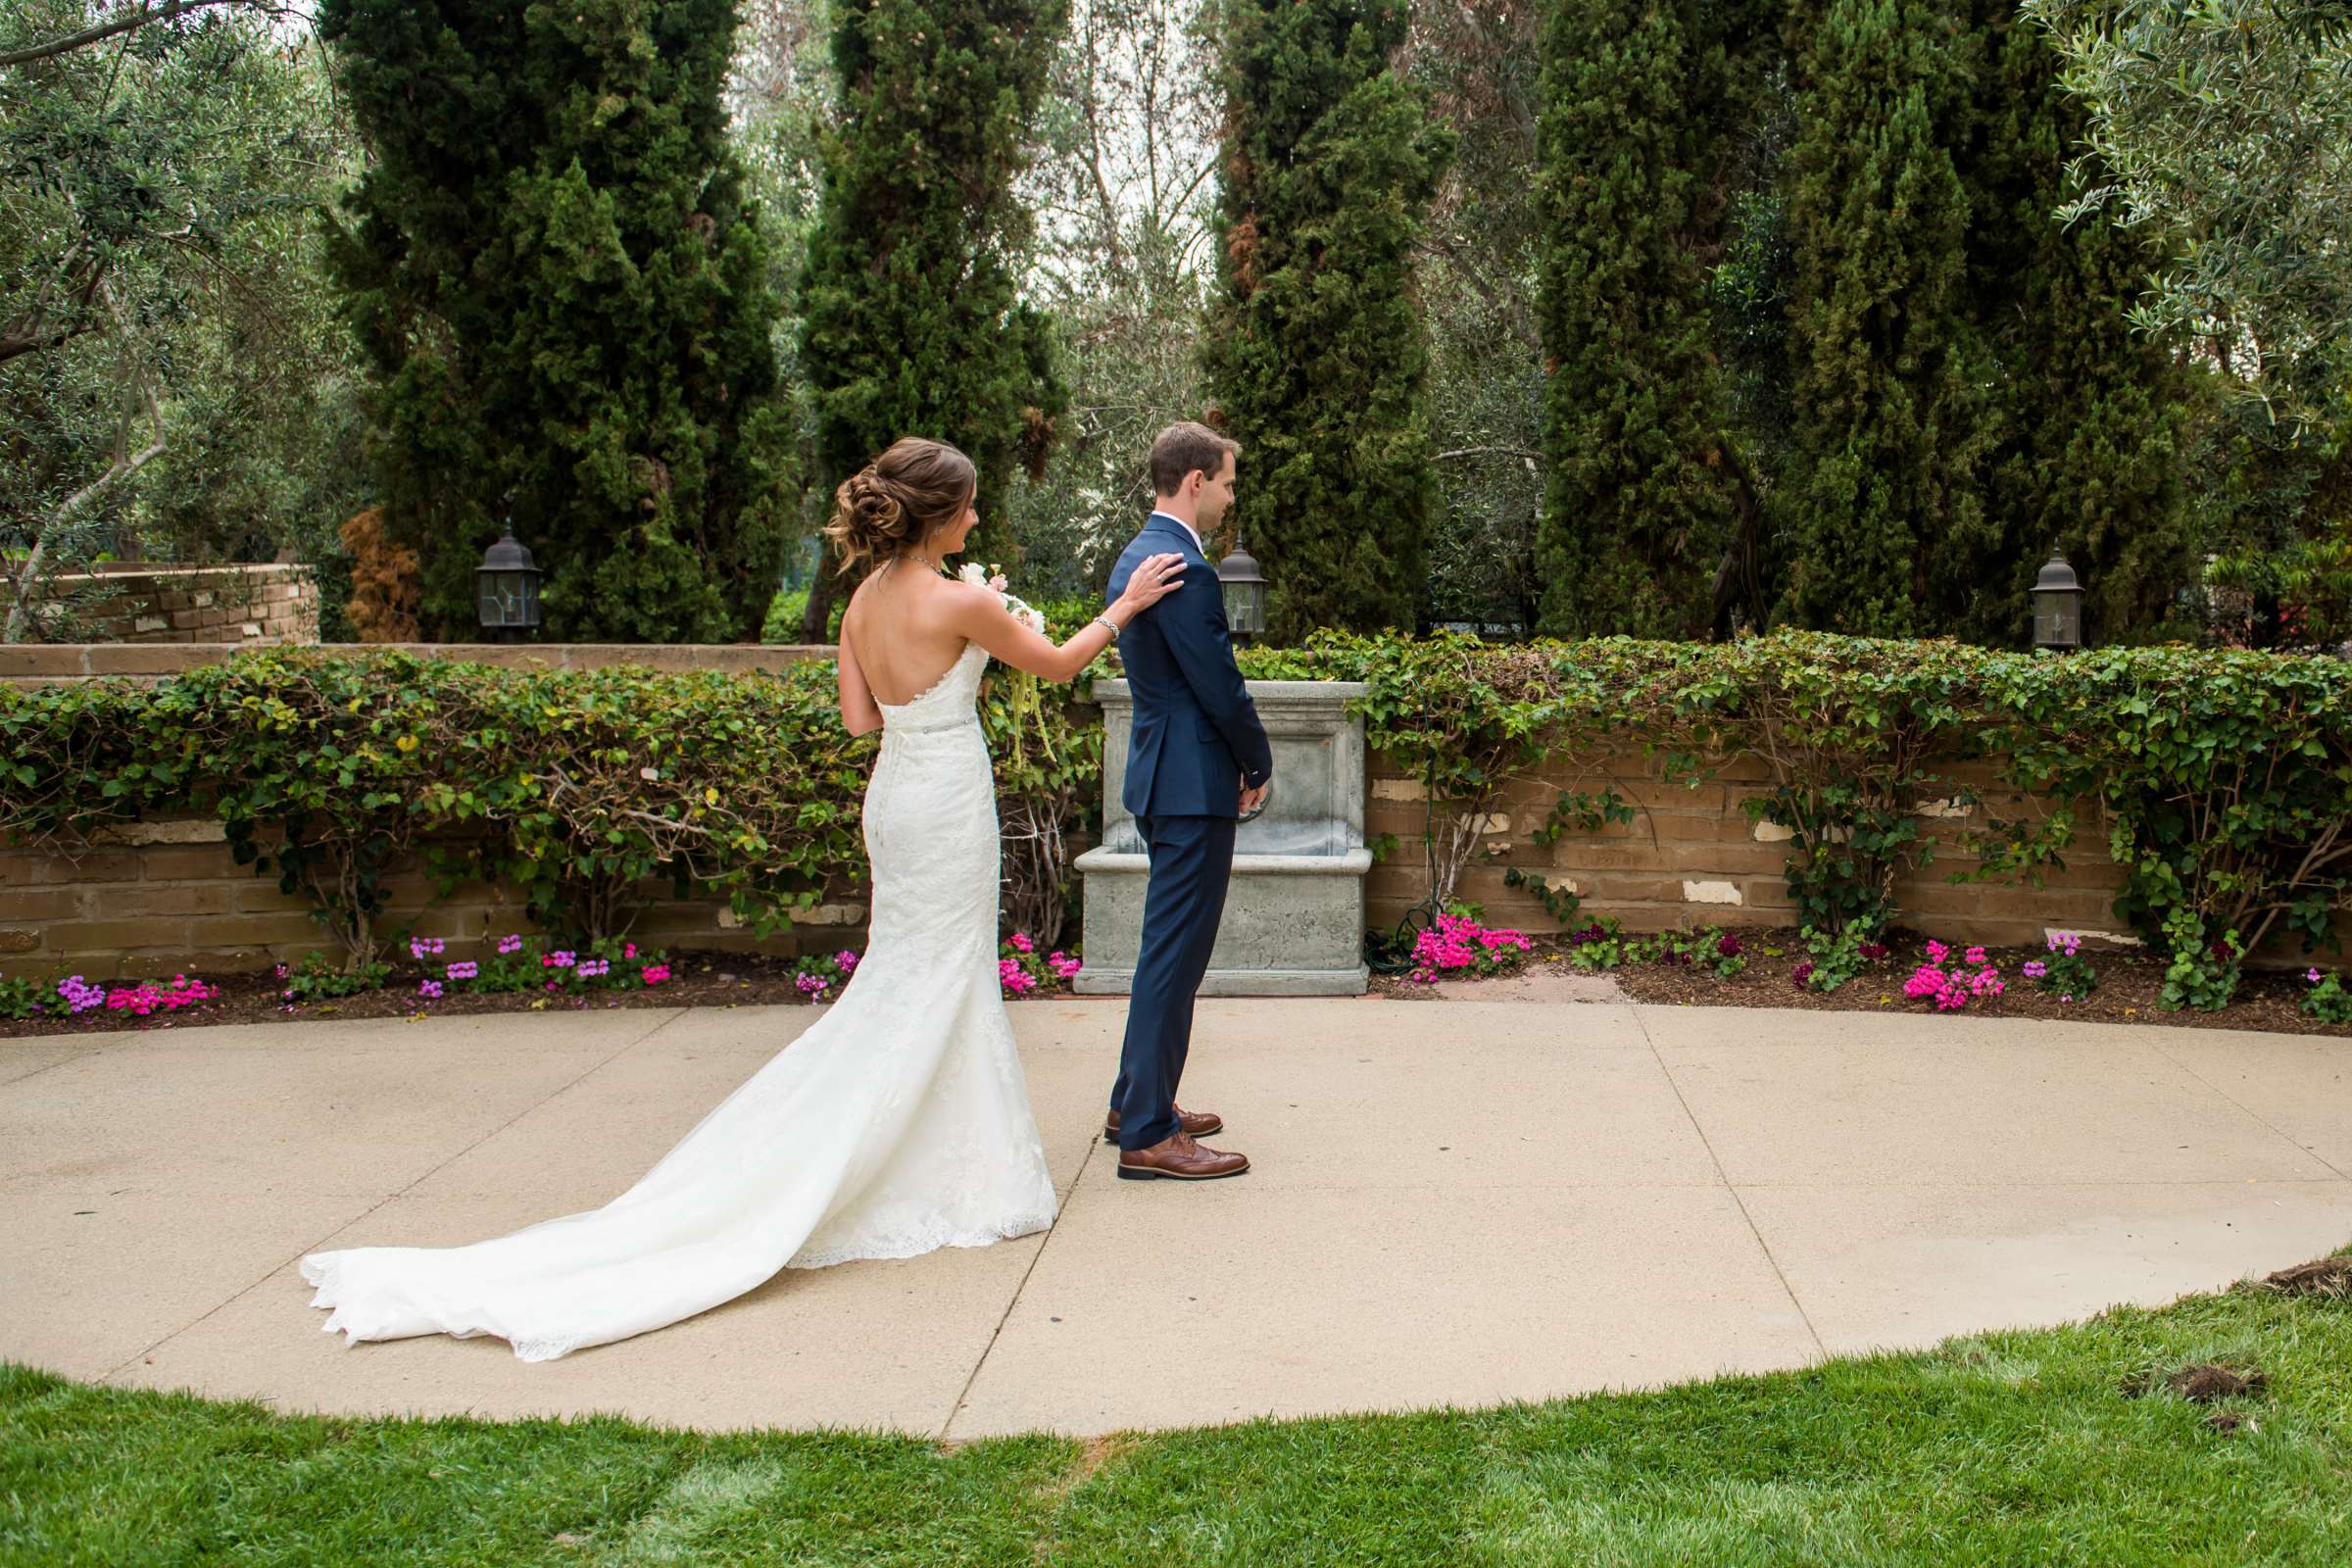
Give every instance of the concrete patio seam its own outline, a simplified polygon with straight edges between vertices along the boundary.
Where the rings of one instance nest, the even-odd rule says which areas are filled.
[[[990,1355],[993,1351],[1059,1226],[1062,1216],[1074,1201],[1081,1187],[1084,1173],[1097,1150],[1102,1147],[1101,1138],[1089,1139],[1087,1150],[1047,1232],[1012,1290],[1004,1311],[961,1387],[957,1391],[938,1431],[936,1442],[944,1444],[951,1441],[950,1434]]]
[[[111,1053],[128,1049],[140,1043],[146,1032],[135,1032],[117,1036],[86,1047],[77,1048],[74,1054],[27,1072],[0,1081],[0,1089],[11,1088],[19,1084],[26,1083],[53,1070]],[[45,1043],[45,1037],[26,1037],[32,1043]],[[70,1041],[71,1035],[58,1038]]]
[[[2211,1092],[2302,1153],[2308,1155],[2342,1180],[2352,1181],[2352,1172],[2347,1172],[2314,1149],[2298,1143],[2289,1135],[2259,1113],[2238,1101],[2227,1091],[2185,1062],[2175,1056],[2157,1041],[2150,1041],[2150,1048],[2183,1073],[2203,1085]]]
[[[1733,1183],[1704,1126],[1699,1122],[1679,1082],[1649,1034],[1642,1006],[1631,1007],[1635,1022],[1695,1135],[1699,1138],[1726,1190],[1764,1255],[1788,1300],[1797,1312],[1820,1358],[1827,1360],[1831,1354],[1803,1300],[1796,1295],[1777,1255],[1757,1225],[1738,1186]]]
[[[198,1316],[144,1347],[96,1380],[109,1383],[155,1351],[196,1328],[226,1307],[263,1287],[288,1266],[409,1192],[440,1170],[478,1148],[688,1014],[689,1008],[672,1008],[661,1021],[625,1042],[612,1054],[520,1109],[503,1123],[422,1172],[398,1189],[382,1196],[361,1212],[342,1221],[318,1239],[272,1265],[248,1285],[232,1292]]]

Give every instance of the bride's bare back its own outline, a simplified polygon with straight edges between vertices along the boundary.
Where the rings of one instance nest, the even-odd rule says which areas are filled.
[[[979,592],[969,584],[942,576],[918,560],[902,556],[885,564],[858,586],[844,612],[840,638],[850,648],[874,700],[886,706],[903,706],[932,688],[960,659],[969,637],[957,624],[956,601]]]
[[[1096,622],[1058,646],[1007,613],[999,592],[944,574],[925,556],[909,553],[889,560],[857,588],[844,612],[838,655],[841,712],[852,734],[864,734],[883,726],[880,706],[902,707],[928,692],[953,669],[969,643],[977,643],[1002,663],[1055,682],[1073,681],[1110,642],[1110,632]],[[1126,592],[1103,613],[1120,626],[1177,588],[1185,568],[1184,557],[1172,553],[1152,556],[1131,576]]]

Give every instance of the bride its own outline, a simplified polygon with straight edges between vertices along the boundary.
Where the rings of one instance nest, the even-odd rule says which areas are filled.
[[[1127,623],[1177,585],[1182,557],[1154,556],[1106,612],[1058,648],[1014,617],[997,590],[947,576],[945,564],[977,525],[975,466],[952,445],[908,436],[841,486],[828,529],[847,570],[870,555],[881,562],[846,607],[838,658],[840,710],[853,733],[883,732],[862,810],[873,883],[868,951],[831,1008],[715,1107],[633,1187],[599,1209],[546,1221],[497,1239],[452,1249],[366,1248],[310,1254],[299,1265],[334,1330],[354,1343],[437,1333],[505,1338],[523,1360],[543,1360],[665,1326],[733,1298],[786,1268],[913,1255],[944,1246],[977,1246],[1044,1229],[1056,1203],[1002,998],[998,970],[1000,853],[992,769],[974,704],[988,657],[1054,681],[1072,681]]]

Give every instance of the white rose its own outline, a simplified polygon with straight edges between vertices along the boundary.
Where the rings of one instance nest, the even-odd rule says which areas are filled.
[[[959,569],[958,574],[962,581],[978,586],[987,586],[987,572],[978,563],[966,563]]]

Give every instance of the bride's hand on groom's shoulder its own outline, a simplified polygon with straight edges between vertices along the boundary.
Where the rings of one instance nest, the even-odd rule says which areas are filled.
[[[1135,568],[1121,597],[1135,613],[1140,613],[1181,586],[1186,564],[1180,553],[1162,553],[1150,556]]]

